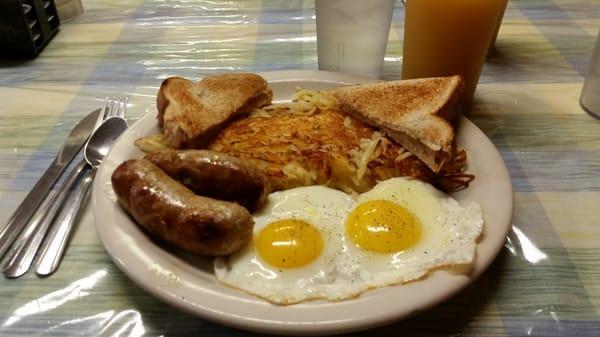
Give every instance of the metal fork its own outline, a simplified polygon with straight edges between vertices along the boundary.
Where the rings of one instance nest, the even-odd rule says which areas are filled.
[[[83,159],[72,171],[59,190],[47,204],[47,207],[36,215],[34,219],[30,224],[17,239],[2,265],[2,270],[5,276],[9,278],[16,278],[25,274],[30,268],[37,252],[58,213],[62,213],[61,207],[75,186],[82,181],[81,179],[86,172],[87,164]],[[127,98],[123,98],[107,97],[103,109],[103,118],[97,123],[96,128],[105,120],[111,117],[117,116],[124,117],[124,112],[127,102]]]
[[[88,198],[91,184],[95,176],[95,170],[83,159],[81,164],[86,168],[78,187],[76,187],[58,216],[52,229],[45,241],[42,247],[36,263],[36,273],[40,276],[47,276],[53,273],[58,269],[69,241],[71,233],[80,210]],[[113,109],[114,113],[110,117],[119,117],[125,119],[125,115],[127,106],[127,98],[125,98],[123,104],[119,104]],[[83,151],[87,149],[87,143]]]

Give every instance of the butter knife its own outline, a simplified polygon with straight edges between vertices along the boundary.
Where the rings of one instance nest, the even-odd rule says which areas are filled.
[[[23,230],[27,223],[65,169],[80,151],[96,125],[101,109],[97,109],[89,114],[77,123],[68,136],[65,142],[53,161],[46,171],[37,182],[33,188],[27,195],[12,215],[6,224],[0,231],[0,259],[6,253],[21,231]]]

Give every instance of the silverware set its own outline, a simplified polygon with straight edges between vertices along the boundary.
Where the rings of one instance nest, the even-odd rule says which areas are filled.
[[[112,144],[127,127],[125,116],[127,105],[127,97],[107,97],[103,108],[92,112],[81,120],[73,129],[54,160],[0,231],[0,257],[5,257],[0,264],[0,268],[6,278],[17,278],[27,273],[34,263],[38,276],[46,276],[52,274],[60,265],[79,211],[87,198],[96,170]],[[52,188],[72,161],[82,151],[84,158],[73,168],[55,193]]]

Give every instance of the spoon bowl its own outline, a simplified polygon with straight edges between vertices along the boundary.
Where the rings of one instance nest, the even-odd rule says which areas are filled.
[[[127,121],[125,119],[118,117],[112,117],[105,121],[94,133],[89,140],[84,153],[85,160],[94,168],[101,164],[102,161],[110,149],[115,140],[127,129],[128,125]]]

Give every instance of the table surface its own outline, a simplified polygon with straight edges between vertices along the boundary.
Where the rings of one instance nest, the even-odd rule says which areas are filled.
[[[521,0],[510,1],[493,55],[486,61],[471,118],[488,136],[499,150],[509,169],[516,194],[513,226],[504,248],[487,272],[474,284],[449,301],[411,319],[371,331],[372,335],[391,336],[401,332],[411,336],[598,336],[600,332],[600,122],[587,115],[577,102],[600,22],[600,0]],[[107,95],[126,95],[130,97],[129,119],[136,120],[152,108],[161,79],[176,75],[195,79],[211,73],[240,70],[254,72],[284,69],[317,69],[314,2],[298,0],[230,1],[99,0],[84,1],[85,15],[61,27],[61,31],[37,59],[28,62],[2,61],[0,67],[0,223],[4,223],[53,158],[72,126],[86,113],[101,105]],[[0,335],[112,336],[169,335],[248,335],[243,332],[208,322],[175,310],[144,292],[115,267],[97,238],[89,205],[84,212],[60,270],[44,280],[30,274],[18,280],[0,279]],[[383,74],[385,79],[399,79],[402,59],[403,8],[396,5]]]

